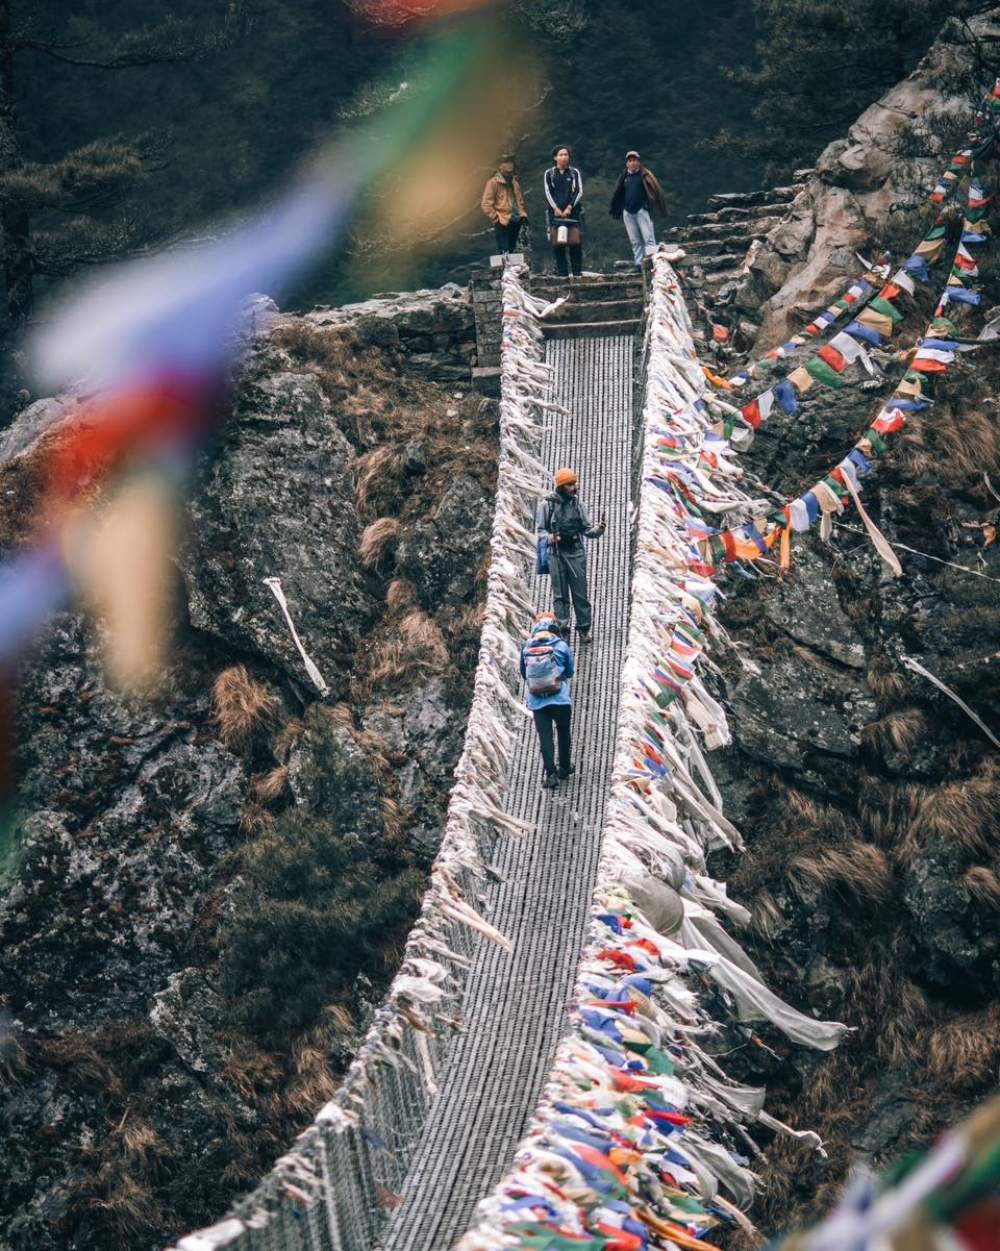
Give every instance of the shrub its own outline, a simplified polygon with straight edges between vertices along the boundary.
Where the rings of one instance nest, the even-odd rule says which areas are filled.
[[[354,982],[362,972],[377,979],[386,973],[391,951],[405,935],[415,915],[423,879],[393,842],[366,843],[351,833],[337,830],[332,820],[301,808],[290,809],[243,850],[242,879],[235,888],[231,923],[225,936],[220,964],[221,980],[246,1028],[259,1037],[279,1043],[313,1025],[330,1001],[352,1003]]]
[[[360,317],[353,327],[354,336],[362,346],[378,348],[382,350],[393,350],[398,349],[400,342],[399,330],[394,322],[388,319],[373,315]]]

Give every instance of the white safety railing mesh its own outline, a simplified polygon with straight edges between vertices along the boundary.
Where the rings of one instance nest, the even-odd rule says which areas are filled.
[[[537,458],[541,437],[540,412],[546,405],[552,371],[542,362],[542,336],[536,322],[550,307],[529,296],[510,267],[502,279],[504,323],[502,347],[499,468],[486,607],[474,691],[462,755],[457,766],[440,850],[401,966],[359,1052],[337,1092],[263,1181],[220,1222],[180,1238],[175,1251],[209,1251],[280,1248],[284,1251],[370,1251],[407,1174],[411,1152],[437,1089],[475,943],[485,938],[505,945],[507,941],[473,907],[496,835],[521,832],[523,825],[503,811],[503,793],[512,747],[526,714],[517,698],[519,649],[534,614],[524,580],[535,554],[532,521],[536,502],[548,488],[548,475]]]

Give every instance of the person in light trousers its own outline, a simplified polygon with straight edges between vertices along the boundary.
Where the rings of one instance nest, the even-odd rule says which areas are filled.
[[[651,171],[643,167],[639,153],[631,149],[626,155],[626,166],[616,185],[611,202],[610,214],[617,220],[623,220],[632,249],[636,269],[641,270],[644,258],[656,249],[653,215],[666,216],[669,211],[665,195],[660,184]]]

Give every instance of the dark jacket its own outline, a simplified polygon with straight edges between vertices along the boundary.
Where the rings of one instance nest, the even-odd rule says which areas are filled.
[[[594,539],[601,537],[603,533],[600,527],[592,524],[584,507],[577,496],[564,496],[557,490],[544,501],[540,507],[538,521],[538,529],[550,538],[558,532],[565,544],[553,544],[550,548],[550,559],[553,554],[558,554],[561,545],[568,551],[577,549],[578,540],[582,537]]]
[[[670,211],[662,188],[655,176],[646,167],[640,166],[640,170],[649,203],[650,213],[655,216],[667,216]],[[625,191],[625,171],[620,176],[613,193],[610,210],[610,215],[617,220],[622,220]]]
[[[582,212],[583,182],[579,169],[568,165],[565,175],[560,174],[557,166],[553,166],[545,173],[543,182],[547,205],[547,212],[549,225],[564,223],[570,220],[580,222]],[[564,209],[568,207],[574,209],[569,218],[555,218],[553,209]]]

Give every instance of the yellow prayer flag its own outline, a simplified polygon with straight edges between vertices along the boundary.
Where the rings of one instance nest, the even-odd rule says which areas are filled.
[[[815,384],[815,380],[809,372],[803,367],[799,366],[787,376],[787,380],[793,385],[800,394],[806,394]]]

